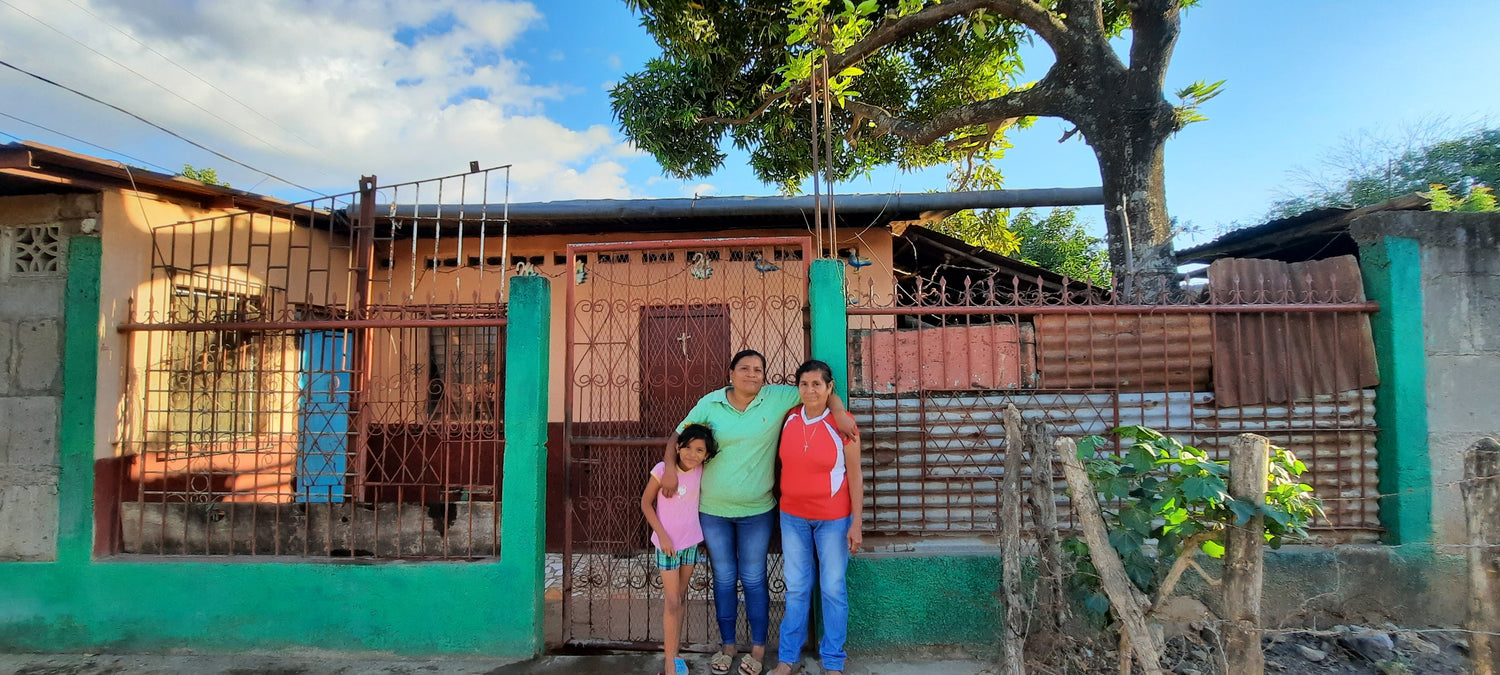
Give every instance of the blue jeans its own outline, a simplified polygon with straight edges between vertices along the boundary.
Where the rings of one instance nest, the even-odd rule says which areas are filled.
[[[821,590],[823,635],[818,648],[824,670],[843,670],[847,656],[844,647],[847,633],[848,611],[846,576],[849,554],[847,535],[852,522],[852,515],[836,520],[809,520],[782,512],[780,516],[784,571],[786,585],[784,618],[780,627],[778,657],[780,662],[796,664],[807,639],[812,590],[815,575]]]
[[[746,517],[728,518],[700,513],[700,523],[712,564],[716,615],[723,645],[736,644],[736,627],[738,612],[737,580],[744,588],[746,611],[754,645],[764,645],[767,639],[769,624],[769,592],[767,586],[767,557],[777,513],[774,508],[764,513]]]

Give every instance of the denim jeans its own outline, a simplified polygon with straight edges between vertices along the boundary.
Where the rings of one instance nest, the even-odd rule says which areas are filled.
[[[847,535],[852,522],[851,515],[835,520],[809,520],[782,512],[780,516],[784,571],[786,585],[784,618],[780,626],[778,656],[780,662],[796,664],[807,639],[812,590],[815,575],[821,590],[823,633],[819,648],[823,669],[843,671],[847,655],[844,648],[847,633],[848,605],[845,576],[849,558]]]
[[[774,509],[752,516],[729,518],[700,513],[700,523],[712,564],[716,616],[723,644],[735,644],[738,607],[737,580],[743,586],[747,616],[754,646],[766,644],[769,627],[769,592],[767,586],[767,555],[778,512]]]

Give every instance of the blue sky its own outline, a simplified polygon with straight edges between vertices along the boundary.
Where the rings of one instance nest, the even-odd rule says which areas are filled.
[[[478,0],[271,0],[234,6],[209,0],[12,0],[0,9],[0,58],[117,103],[234,157],[323,192],[351,190],[359,174],[378,173],[384,183],[462,171],[472,158],[488,165],[515,163],[516,199],[767,194],[735,153],[715,175],[688,182],[663,178],[655,161],[630,147],[613,123],[607,87],[654,56],[657,47],[619,0],[569,0],[531,3]],[[1315,170],[1332,149],[1359,132],[1393,135],[1424,120],[1445,119],[1454,126],[1496,120],[1500,95],[1492,80],[1500,49],[1491,32],[1492,2],[1425,3],[1209,0],[1188,12],[1167,82],[1174,88],[1199,79],[1227,81],[1225,93],[1205,106],[1211,121],[1189,127],[1167,145],[1168,199],[1171,213],[1212,233],[1226,224],[1254,222],[1300,167]],[[235,166],[105,109],[8,71],[0,73],[0,111],[164,167],[209,166],[238,186],[299,200],[311,194]],[[1076,140],[1059,145],[1064,123],[1045,119],[1011,137],[1014,146],[1002,166],[1009,188],[1097,185],[1097,167],[1089,147]],[[942,188],[943,170],[912,174],[884,171],[838,189],[857,192],[920,191]],[[119,156],[1,116],[0,133],[106,156]],[[1040,47],[1026,54],[1033,73],[1043,73],[1050,56]]]

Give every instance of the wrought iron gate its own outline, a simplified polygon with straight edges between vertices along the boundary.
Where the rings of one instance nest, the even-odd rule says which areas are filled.
[[[805,308],[810,241],[807,237],[751,238],[576,244],[568,246],[566,369],[563,436],[566,472],[562,610],[562,638],[568,646],[655,648],[661,641],[661,579],[651,554],[649,529],[637,505],[652,466],[659,461],[666,438],[701,395],[726,384],[728,357],[738,349],[753,348],[766,354],[768,383],[786,383],[810,351]],[[701,565],[689,587],[687,603],[685,649],[707,649],[717,641],[708,565]],[[772,594],[772,627],[779,623],[783,585],[779,556],[773,547],[768,581]]]

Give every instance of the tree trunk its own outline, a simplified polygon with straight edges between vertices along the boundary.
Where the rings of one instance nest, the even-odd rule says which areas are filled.
[[[1021,551],[1021,471],[1025,440],[1025,425],[1017,408],[1011,403],[1003,414],[1006,442],[1001,512],[1002,592],[1006,608],[1006,625],[1002,642],[1001,675],[1025,675],[1024,656],[1027,616],[1026,598],[1022,592]]]
[[[1101,135],[1088,137],[1099,162],[1105,201],[1105,219],[1108,232],[1109,253],[1115,276],[1121,280],[1121,290],[1131,297],[1139,293],[1150,298],[1165,289],[1162,279],[1175,274],[1170,222],[1166,207],[1164,168],[1164,147],[1167,134],[1156,129],[1150,119],[1127,124],[1107,123],[1114,127]]]

